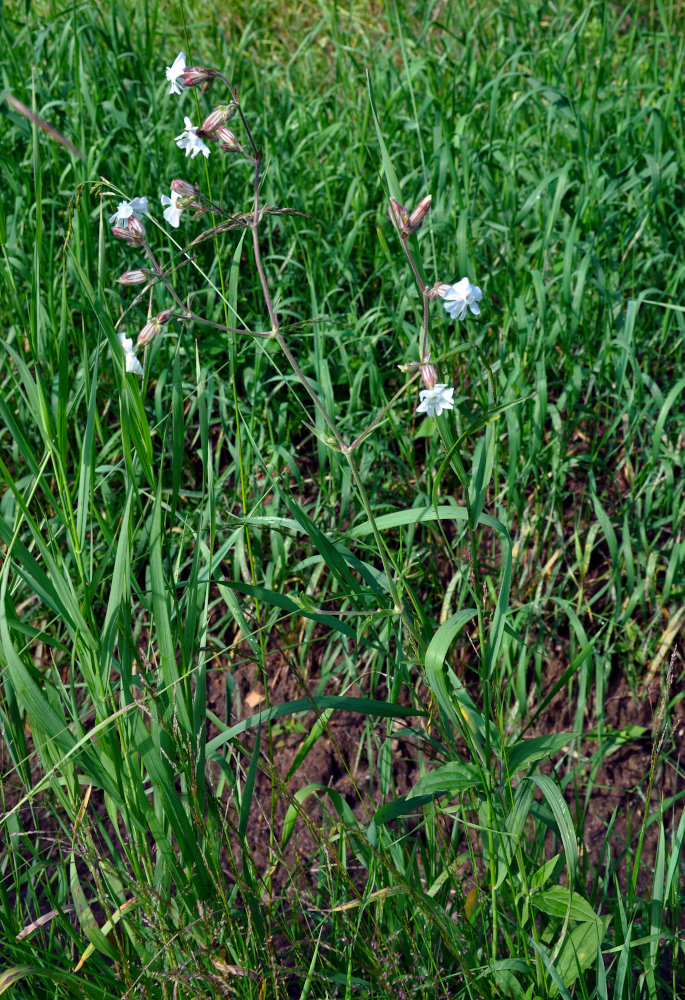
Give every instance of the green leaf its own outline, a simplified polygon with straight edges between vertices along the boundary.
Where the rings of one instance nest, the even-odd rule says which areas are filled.
[[[333,802],[339,815],[349,830],[355,829],[358,824],[351,809],[341,794],[334,789],[319,783],[310,783],[295,792],[284,818],[281,837],[281,849],[285,848],[293,833],[296,820],[306,799],[316,792],[326,792]]]
[[[579,894],[562,886],[553,886],[547,889],[531,893],[531,903],[539,910],[551,916],[566,918],[576,921],[592,921],[600,919],[588,902]]]
[[[570,987],[601,955],[600,946],[611,920],[610,915],[595,920],[578,924],[565,938],[560,952],[557,957],[555,965],[566,987]]]
[[[342,711],[356,712],[386,718],[426,716],[426,712],[407,706],[369,699],[330,695],[299,699],[274,706],[257,715],[250,716],[224,731],[207,743],[207,754],[214,753],[227,742],[256,725],[289,715],[320,709],[332,708]],[[218,719],[213,720],[218,724]]]
[[[575,879],[578,873],[578,851],[576,837],[572,819],[569,809],[557,786],[550,777],[539,775],[534,775],[523,780],[534,782],[542,792],[554,816],[564,849],[566,862],[571,879]]]
[[[453,761],[433,769],[419,779],[407,795],[407,800],[412,800],[419,796],[427,796],[433,798],[439,795],[446,794],[453,796],[470,789],[478,789],[481,784],[480,774],[476,766],[467,762]]]
[[[532,762],[551,755],[564,748],[575,738],[573,733],[560,733],[520,740],[513,745],[505,748],[505,759],[509,774],[512,775]]]
[[[239,822],[239,826],[238,831],[240,840],[244,841],[249,818],[249,814],[253,796],[256,777],[259,760],[261,741],[261,727],[257,725],[255,743],[250,764],[243,789],[240,807]]]
[[[530,881],[530,885],[531,889],[539,889],[551,876],[561,854],[557,854],[550,859],[535,872]]]
[[[433,800],[434,796],[430,794],[418,796],[408,802],[408,796],[400,796],[390,802],[384,804],[377,809],[367,829],[367,837],[372,846],[378,846],[377,831],[378,827],[409,813],[414,813],[423,805]]]

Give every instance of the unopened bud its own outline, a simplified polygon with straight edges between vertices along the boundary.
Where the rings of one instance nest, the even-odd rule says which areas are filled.
[[[140,347],[147,346],[161,331],[161,325],[156,318],[148,320],[137,336],[137,345]]]
[[[173,193],[177,195],[175,206],[180,209],[193,211],[195,217],[199,217],[208,211],[208,207],[204,204],[199,187],[194,186],[184,180],[178,179],[174,179],[171,183],[171,189]]]
[[[427,296],[430,300],[434,300],[438,298],[444,298],[451,286],[444,283],[436,282],[436,284],[428,291]]]
[[[145,269],[138,269],[124,273],[116,280],[123,285],[138,285],[146,282],[150,276],[151,272]]]
[[[117,226],[113,226],[111,230],[114,236],[124,241],[129,247],[139,247],[143,241],[145,233],[144,227],[142,236],[138,234],[135,227],[131,223],[134,221],[139,222],[132,217],[129,221],[129,226],[125,228]]]
[[[128,229],[131,234],[140,240],[144,240],[146,233],[143,223],[133,214],[128,221]]]
[[[390,198],[389,214],[391,221],[400,232],[404,229],[409,219],[409,214],[406,208],[394,199]]]
[[[174,309],[168,309],[162,311],[155,317],[148,320],[138,335],[136,344],[140,347],[146,346],[161,332],[162,328],[172,317],[174,313]]]
[[[394,199],[390,199],[389,215],[391,220],[400,233],[401,237],[406,237],[418,231],[421,227],[424,219],[429,211],[432,198],[430,195],[423,198],[414,210],[410,214],[407,209]]]
[[[421,367],[421,378],[424,385],[429,390],[434,388],[438,378],[438,372],[436,367],[431,364],[423,364]]]
[[[232,114],[235,107],[234,103],[227,105],[221,105],[215,108],[204,120],[201,127],[202,131],[207,132],[213,132],[228,121]]]
[[[222,143],[221,148],[226,151],[234,152],[238,152],[242,151],[242,147],[233,132],[224,125],[222,125],[215,129],[215,133],[220,142]]]
[[[200,194],[199,188],[181,179],[175,179],[171,181],[171,190],[179,195],[186,197],[194,197]]]
[[[409,217],[403,231],[409,234],[415,233],[421,228],[424,219],[428,213],[432,200],[432,196],[428,195],[421,200]]]
[[[201,66],[193,66],[185,69],[180,78],[184,86],[188,87],[202,85],[202,93],[206,92],[215,76],[218,75],[216,70]]]

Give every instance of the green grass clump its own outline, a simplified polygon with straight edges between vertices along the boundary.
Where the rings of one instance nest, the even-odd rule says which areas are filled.
[[[329,5],[236,4],[228,11],[125,4],[8,6],[2,26],[4,107],[0,387],[0,792],[0,991],[21,997],[509,997],[658,998],[682,994],[683,781],[677,749],[685,594],[683,217],[683,58],[680,4],[459,4]],[[219,81],[169,97],[162,72],[183,47],[189,60],[224,72],[242,108],[228,123],[255,163],[229,152],[186,160],[172,138],[231,97]],[[107,221],[122,199],[149,197],[145,228],[160,271],[147,292],[116,280],[151,261],[111,235]],[[440,381],[454,387],[454,407],[433,419],[416,412],[424,316]],[[482,313],[456,324],[424,291],[466,275],[483,289]],[[213,209],[171,230],[158,200],[176,177],[200,187]],[[173,307],[174,315],[143,353],[144,377],[125,373],[118,331],[134,339],[149,317]],[[630,747],[643,769],[631,779],[635,802],[607,808],[606,765]],[[429,193],[433,203],[421,230],[403,242],[387,217],[390,197],[412,208]],[[654,704],[649,726],[614,710],[630,694]],[[264,216],[254,221],[255,169]],[[226,231],[189,244],[222,220]]]

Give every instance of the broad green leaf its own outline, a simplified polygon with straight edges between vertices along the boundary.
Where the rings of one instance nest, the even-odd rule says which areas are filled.
[[[418,797],[429,796],[434,797],[445,794],[452,796],[471,789],[479,790],[481,785],[480,774],[476,766],[467,762],[453,761],[433,769],[418,780],[407,795],[407,800],[412,800]]]
[[[505,759],[509,774],[512,775],[532,762],[551,755],[565,748],[574,738],[574,733],[560,733],[520,740],[511,746],[505,748]]]
[[[409,802],[407,796],[401,796],[379,807],[376,811],[367,829],[367,837],[372,846],[376,847],[378,842],[377,833],[378,827],[407,814],[416,812],[421,806],[433,800],[434,796],[430,794],[417,796]]]
[[[540,889],[551,876],[555,868],[560,857],[560,854],[556,854],[537,870],[533,875],[530,881],[531,890]]]
[[[566,918],[576,921],[592,921],[600,919],[588,902],[578,893],[561,886],[552,886],[550,888],[532,893],[530,898],[533,905],[539,910],[551,916]]]
[[[555,963],[556,968],[566,987],[571,987],[578,977],[594,964],[600,952],[601,943],[611,920],[610,915],[588,922],[579,923],[565,938]]]

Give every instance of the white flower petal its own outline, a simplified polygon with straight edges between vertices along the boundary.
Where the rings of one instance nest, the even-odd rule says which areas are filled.
[[[110,225],[117,225],[123,228],[128,228],[128,220],[133,216],[140,219],[142,215],[147,212],[147,197],[134,197],[131,202],[123,201],[119,203],[116,213],[110,217],[109,221]]]
[[[184,120],[186,128],[179,136],[175,137],[175,141],[178,147],[186,150],[186,156],[192,156],[193,159],[201,151],[205,157],[208,157],[210,152],[209,148],[197,134],[198,128],[193,125],[191,120],[186,116]]]
[[[164,195],[161,196],[161,204],[168,206],[164,211],[163,215],[166,221],[175,228],[179,228],[181,214],[184,208],[179,207],[177,203],[179,198],[179,194],[172,190],[171,197]]]
[[[432,389],[425,389],[420,391],[420,398],[421,402],[417,408],[417,412],[425,413],[429,416],[433,417],[438,416],[445,410],[453,409],[454,405],[453,399],[454,389],[446,384],[437,383]]]
[[[458,282],[450,286],[446,285],[441,285],[438,290],[438,294],[443,298],[445,309],[451,317],[460,320],[464,319],[469,309],[473,315],[480,315],[480,308],[477,303],[483,299],[483,294],[480,288],[470,282],[468,278],[464,277]]]
[[[166,67],[166,78],[170,83],[169,94],[175,93],[180,95],[182,91],[182,85],[177,82],[186,69],[185,53],[180,51],[171,67]]]
[[[128,372],[142,376],[144,373],[143,367],[137,357],[132,352],[126,355],[126,372]]]
[[[126,337],[125,332],[119,332],[118,339],[124,352],[125,360],[125,371],[140,375],[144,374],[142,366],[133,349],[133,339]]]
[[[146,196],[134,197],[130,203],[130,206],[134,215],[138,217],[143,214],[147,213],[148,209],[148,200]]]

